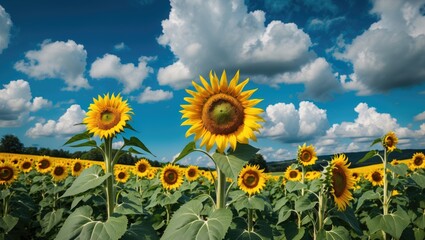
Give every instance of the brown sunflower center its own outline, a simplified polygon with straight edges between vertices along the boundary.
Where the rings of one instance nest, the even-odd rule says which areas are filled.
[[[118,175],[118,178],[121,179],[125,179],[126,175],[126,173],[122,172],[121,171]]]
[[[82,168],[82,167],[81,163],[78,162],[74,164],[73,168],[74,172],[79,172]]]
[[[289,172],[290,179],[291,178],[296,178],[298,176],[298,172],[293,170]]]
[[[252,171],[247,171],[243,176],[243,184],[248,188],[253,188],[257,187],[257,186],[259,182],[259,176],[256,172]]]
[[[359,176],[358,177],[358,173],[355,172],[356,173],[352,173],[352,176],[355,178],[353,179],[357,179]]]
[[[394,140],[391,136],[387,136],[385,140],[385,142],[386,146],[390,148],[394,146]]]
[[[147,168],[148,167],[144,164],[139,164],[138,166],[138,170],[141,174],[142,173],[146,172]]]
[[[41,169],[45,169],[49,168],[51,164],[49,160],[45,159],[42,159],[39,163],[39,168]]]
[[[414,161],[413,161],[415,166],[421,166],[423,162],[424,159],[421,157],[415,157]]]
[[[106,109],[100,113],[100,120],[98,123],[98,127],[103,130],[107,130],[112,128],[117,125],[120,121],[120,114],[113,110]]]
[[[234,132],[243,124],[244,120],[244,108],[240,102],[235,98],[226,94],[220,93],[210,97],[206,102],[203,107],[202,114],[202,119],[205,128],[214,134],[229,134]]]
[[[54,171],[54,175],[57,176],[61,176],[65,173],[65,169],[63,167],[59,166],[57,167],[55,167]]]
[[[2,166],[4,167],[0,167],[0,180],[8,182],[6,181],[8,181],[12,179],[14,175],[13,169],[7,166]]]
[[[164,176],[164,180],[166,183],[171,185],[177,182],[178,178],[178,174],[175,170],[171,169],[169,169],[165,171]]]
[[[191,177],[195,177],[197,172],[196,169],[191,168],[191,169],[188,170],[188,176]]]
[[[382,176],[379,172],[376,172],[372,173],[372,179],[374,182],[378,182],[382,181]]]
[[[347,177],[345,174],[344,170],[339,168],[340,167],[337,167],[332,170],[332,184],[335,196],[338,197],[340,197],[344,192],[347,186]]]
[[[23,170],[31,168],[32,165],[31,162],[24,162],[22,165],[22,169],[25,169]]]
[[[308,151],[303,151],[301,155],[301,160],[304,162],[310,162],[312,158],[312,154]]]

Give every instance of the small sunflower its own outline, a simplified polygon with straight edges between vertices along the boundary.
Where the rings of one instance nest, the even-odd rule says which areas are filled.
[[[9,185],[11,184],[17,179],[18,175],[18,170],[16,166],[12,163],[8,161],[3,161],[1,162],[0,163],[0,185]]]
[[[199,171],[198,167],[197,166],[193,166],[191,165],[187,167],[185,173],[186,179],[190,182],[194,181],[198,179],[200,174]]]
[[[150,180],[151,180],[155,178],[156,176],[157,170],[155,168],[151,168],[148,172],[147,176],[145,177]]]
[[[22,172],[27,173],[31,171],[33,167],[33,162],[31,158],[25,158],[20,162],[19,167]]]
[[[178,166],[171,164],[166,164],[168,165],[164,166],[160,175],[160,178],[163,188],[170,190],[179,188],[183,182],[183,175],[180,168]]]
[[[352,194],[350,190],[354,188],[355,182],[351,170],[347,167],[349,167],[350,163],[348,163],[348,158],[344,154],[340,154],[334,156],[330,164],[331,168],[330,172],[331,176],[331,187],[330,192],[334,199],[336,205],[339,211],[344,211],[350,200],[353,199]]]
[[[352,170],[352,177],[355,183],[359,182],[359,181],[361,178],[361,174],[359,172]]]
[[[127,103],[127,100],[123,101],[119,93],[116,97],[113,93],[112,95],[107,94],[103,96],[105,97],[98,96],[98,99],[93,99],[94,103],[90,104],[89,109],[83,122],[87,126],[87,130],[91,133],[93,133],[101,138],[111,138],[118,133],[123,131],[127,121],[131,119],[132,110]]]
[[[394,151],[397,147],[398,139],[395,133],[393,132],[388,132],[383,138],[382,142],[383,146],[387,149],[388,152],[390,152]]]
[[[240,189],[246,193],[251,196],[252,195],[258,193],[265,187],[266,183],[266,177],[264,173],[263,174],[263,169],[260,170],[258,165],[246,165],[241,171],[238,177],[238,185]]]
[[[264,111],[259,108],[253,108],[262,100],[258,99],[249,99],[257,89],[243,91],[243,89],[250,79],[247,79],[238,85],[239,77],[239,70],[228,84],[225,70],[221,76],[220,81],[216,74],[211,71],[209,75],[210,79],[210,84],[200,75],[200,79],[203,86],[199,85],[193,81],[192,83],[197,91],[185,90],[193,97],[187,97],[183,99],[190,104],[180,106],[184,109],[180,111],[183,115],[182,118],[188,118],[180,125],[187,125],[191,126],[186,133],[186,137],[194,134],[195,141],[202,138],[200,146],[205,146],[208,152],[216,144],[218,152],[223,153],[229,144],[234,151],[238,142],[247,144],[250,139],[257,141],[254,132],[259,131],[261,125],[257,122],[262,122],[265,120],[259,115]]]
[[[146,177],[148,174],[151,167],[151,166],[148,160],[143,158],[136,162],[134,169],[134,172],[137,176],[142,177]]]
[[[52,168],[52,162],[48,156],[44,156],[39,159],[38,160],[36,164],[36,170],[41,173],[45,174],[50,172]]]
[[[425,155],[421,152],[416,152],[412,157],[410,161],[411,162],[411,166],[412,170],[415,169],[421,168],[425,168]]]
[[[115,179],[116,181],[122,183],[126,183],[130,177],[130,175],[126,169],[122,168],[118,168],[114,170]]]
[[[389,163],[393,166],[395,166],[400,164],[402,162],[398,161],[400,160],[394,159]]]
[[[79,176],[84,169],[85,166],[83,162],[79,160],[75,160],[71,165],[72,172],[71,170],[72,177],[73,176]]]
[[[315,149],[314,149],[313,145],[306,146],[306,143],[304,143],[303,146],[299,146],[298,148],[298,152],[297,156],[298,162],[304,166],[311,165],[313,165],[316,161],[318,159],[316,155]]]
[[[59,182],[67,178],[68,176],[68,170],[66,166],[61,162],[59,162],[55,164],[51,170],[51,172],[50,172],[55,182]]]
[[[302,176],[301,172],[297,169],[292,169],[292,168],[290,165],[286,170],[284,174],[286,179],[290,181],[300,181],[302,177]]]
[[[309,171],[307,172],[306,173],[305,178],[308,180],[312,180],[319,179],[321,176],[321,172],[317,171]]]
[[[383,186],[383,170],[381,169],[377,169],[371,172],[367,175],[367,179],[371,182],[373,186]]]

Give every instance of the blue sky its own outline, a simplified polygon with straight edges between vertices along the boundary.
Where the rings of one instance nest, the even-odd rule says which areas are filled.
[[[270,0],[158,1],[154,0],[44,1],[0,1],[0,135],[15,134],[27,146],[60,148],[69,137],[84,130],[73,124],[81,122],[93,97],[107,93],[121,93],[135,112],[131,125],[139,131],[126,134],[139,137],[156,156],[151,159],[167,162],[173,159],[192,138],[184,138],[187,127],[181,126],[181,105],[192,80],[199,81],[199,75],[207,77],[210,69],[220,74],[225,69],[230,79],[238,68],[242,77],[251,79],[245,89],[259,88],[253,97],[265,99],[258,105],[263,109],[266,122],[253,145],[259,148],[268,161],[272,161],[295,158],[298,145],[305,143],[314,145],[319,154],[327,154],[367,150],[372,140],[394,130],[400,138],[399,148],[425,148],[425,1],[377,0],[373,1],[335,0]],[[182,163],[212,164],[200,155],[193,154],[184,159]]]

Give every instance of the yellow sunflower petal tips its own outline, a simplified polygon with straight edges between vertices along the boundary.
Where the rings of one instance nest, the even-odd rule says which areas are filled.
[[[349,203],[350,200],[353,199],[352,193],[349,191],[354,188],[355,181],[349,168],[348,158],[343,154],[341,154],[336,156],[332,159],[331,164],[332,168],[331,173],[331,194],[333,197],[339,211],[344,211]]]
[[[189,104],[181,105],[182,118],[188,118],[181,124],[190,126],[186,133],[186,137],[195,134],[195,140],[201,139],[201,147],[206,146],[208,152],[215,144],[219,153],[223,153],[229,145],[234,151],[237,142],[242,143],[248,143],[248,139],[257,140],[254,132],[258,132],[261,126],[258,122],[264,121],[260,115],[264,110],[257,108],[252,108],[262,100],[256,99],[248,99],[254,91],[250,90],[243,92],[244,86],[248,83],[248,79],[238,85],[239,73],[238,71],[229,83],[228,83],[225,71],[223,71],[220,81],[215,73],[209,72],[210,84],[201,76],[200,77],[202,86],[192,81],[196,91],[186,91],[193,97],[187,97],[183,99]]]
[[[382,143],[384,147],[385,147],[388,152],[392,152],[393,151],[397,148],[398,140],[398,139],[395,133],[393,132],[388,132],[383,138]]]
[[[180,171],[180,167],[172,164],[166,164],[168,165],[164,166],[160,175],[160,180],[164,189],[171,190],[179,188],[182,185],[183,181],[183,175],[181,169]]]
[[[303,146],[299,146],[297,157],[299,163],[305,166],[315,164],[316,160],[318,159],[314,148],[313,145],[306,146],[306,143],[304,143]]]
[[[241,171],[238,178],[238,185],[240,189],[246,193],[251,196],[252,195],[258,193],[265,187],[266,183],[266,175],[262,172],[265,170],[260,170],[258,166],[259,165],[250,166],[252,165],[246,165]]]

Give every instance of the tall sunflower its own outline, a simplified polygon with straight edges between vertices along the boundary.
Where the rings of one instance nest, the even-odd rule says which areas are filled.
[[[297,169],[292,169],[292,168],[290,165],[286,170],[284,174],[286,179],[290,181],[300,181],[302,177],[302,176],[301,172]]]
[[[127,100],[123,101],[119,93],[116,97],[113,93],[111,96],[109,94],[105,94],[104,97],[98,96],[98,99],[93,99],[94,103],[90,104],[89,109],[83,121],[90,133],[93,133],[101,138],[110,138],[114,136],[118,133],[123,131],[127,121],[131,119],[132,110],[127,103]]]
[[[216,144],[218,152],[223,153],[229,144],[234,151],[238,142],[247,144],[250,139],[256,141],[255,131],[259,131],[261,126],[258,122],[265,121],[260,115],[264,110],[253,107],[263,100],[259,99],[249,99],[257,89],[243,91],[243,89],[250,79],[247,79],[238,85],[239,77],[239,70],[228,84],[225,70],[222,74],[219,80],[216,74],[211,71],[209,75],[210,79],[210,84],[200,75],[202,86],[193,81],[192,83],[197,91],[185,90],[193,97],[187,97],[183,99],[190,104],[185,105],[181,105],[182,118],[188,118],[181,124],[191,126],[186,133],[186,137],[194,134],[195,141],[202,138],[200,146],[206,146],[207,152]]]
[[[298,162],[304,166],[311,165],[313,165],[316,161],[318,159],[314,148],[313,145],[306,146],[306,143],[304,143],[303,146],[299,146],[298,148],[298,152],[297,156]]]
[[[161,172],[160,176],[160,180],[164,189],[170,190],[179,188],[183,182],[183,175],[180,168],[178,166],[171,164],[166,164],[168,165],[164,166]]]
[[[387,149],[388,152],[390,152],[394,151],[397,147],[396,145],[398,144],[398,139],[395,133],[393,132],[389,132],[383,137],[382,142],[383,146]]]
[[[425,168],[425,155],[421,152],[416,152],[412,157],[410,161],[411,162],[411,166],[410,164],[412,170],[420,168]]]
[[[266,183],[266,177],[264,173],[263,174],[263,169],[260,170],[258,165],[246,165],[241,171],[238,177],[238,185],[240,189],[246,193],[251,196],[252,195],[258,193],[265,187]]]
[[[134,172],[137,176],[142,177],[146,177],[148,174],[151,167],[151,166],[148,160],[143,158],[136,162],[134,169]]]
[[[0,164],[0,185],[9,185],[15,181],[17,179],[18,175],[18,170],[15,164],[14,164],[9,161],[1,161]]]
[[[196,180],[198,179],[200,174],[199,171],[198,167],[196,166],[191,165],[189,166],[188,166],[185,172],[186,179],[191,182]]]
[[[352,194],[350,191],[354,187],[355,181],[349,168],[350,163],[348,163],[348,158],[344,154],[340,154],[334,156],[331,162],[331,168],[330,172],[331,176],[331,187],[330,192],[334,199],[336,205],[339,211],[344,211],[350,200],[353,199]]]
[[[37,160],[36,166],[36,170],[39,172],[44,174],[50,172],[52,168],[52,162],[48,156],[43,156]]]
[[[384,182],[384,177],[383,170],[381,169],[377,169],[375,170],[374,170],[367,175],[367,179],[371,182],[373,186],[383,186]]]
[[[68,169],[65,165],[65,164],[61,162],[57,162],[53,167],[50,172],[52,176],[54,181],[59,182],[67,178],[68,176]]]

